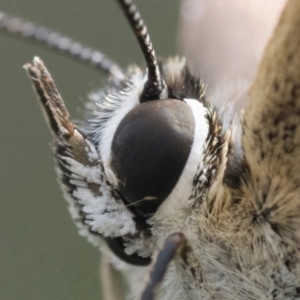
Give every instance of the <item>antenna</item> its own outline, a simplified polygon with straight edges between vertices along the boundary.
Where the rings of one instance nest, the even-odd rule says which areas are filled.
[[[147,28],[144,23],[139,12],[136,7],[131,0],[118,0],[130,24],[139,43],[145,59],[147,65],[148,71],[148,79],[145,84],[143,92],[141,96],[141,102],[145,102],[150,100],[167,99],[168,97],[168,92],[167,87],[160,73],[158,63]]]
[[[55,50],[84,64],[94,68],[102,72],[119,80],[124,78],[122,71],[118,65],[103,54],[82,44],[56,32],[35,24],[16,17],[12,17],[5,13],[0,11],[0,29],[13,36],[19,36],[27,40],[38,42],[39,44]]]

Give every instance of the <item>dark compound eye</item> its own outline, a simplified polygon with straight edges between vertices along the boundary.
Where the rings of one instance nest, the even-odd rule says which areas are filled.
[[[126,204],[135,208],[138,214],[142,216],[147,216],[154,213],[157,209],[168,196],[176,185],[184,168],[190,153],[194,138],[195,124],[193,113],[189,105],[182,101],[173,99],[149,101],[141,104],[130,111],[123,119],[119,125],[114,135],[112,143],[112,154],[111,167],[118,180],[118,188],[122,197]]]

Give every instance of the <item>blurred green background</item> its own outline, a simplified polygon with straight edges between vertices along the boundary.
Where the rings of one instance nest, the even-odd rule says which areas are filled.
[[[78,235],[69,215],[58,185],[53,167],[53,161],[49,145],[51,137],[22,66],[36,55],[40,56],[49,68],[66,103],[73,118],[80,118],[80,111],[89,91],[105,84],[105,78],[98,73],[39,47],[5,36],[0,32],[0,180],[1,201],[0,212],[0,300],[58,300],[63,299],[84,300],[100,299],[100,287],[98,274],[99,262],[99,252]],[[115,2],[111,0],[64,0],[56,1],[34,0],[1,0],[0,10],[13,14],[54,29],[101,50],[123,66],[133,63],[145,66],[139,48],[127,23]],[[167,56],[176,53],[179,1],[171,0],[162,0],[136,1],[146,22],[158,55]]]

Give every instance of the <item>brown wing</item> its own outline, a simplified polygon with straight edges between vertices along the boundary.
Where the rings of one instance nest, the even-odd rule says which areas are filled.
[[[300,223],[300,175],[299,171],[300,167],[300,0],[290,0],[287,5],[275,30],[265,50],[252,86],[249,93],[249,103],[244,116],[242,142],[244,156],[249,167],[249,174],[245,196],[255,209],[258,217],[263,216],[263,219],[269,223],[273,231],[279,236],[284,249],[288,248],[285,259],[294,261],[299,255],[298,247],[300,239],[299,227]]]

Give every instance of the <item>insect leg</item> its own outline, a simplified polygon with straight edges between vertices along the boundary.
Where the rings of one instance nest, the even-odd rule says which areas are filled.
[[[102,293],[105,300],[121,300],[125,299],[125,291],[126,293],[125,283],[123,279],[121,274],[113,267],[112,263],[108,261],[105,257],[101,257],[100,268],[100,274],[102,289]]]
[[[159,287],[163,280],[169,266],[171,262],[174,262],[176,267],[177,273],[182,284],[186,298],[187,299],[201,299],[201,297],[206,296],[211,294],[207,286],[199,261],[184,234],[179,232],[171,234],[166,240],[163,247],[160,251],[149,275],[148,281],[140,299],[143,300],[155,300]],[[214,298],[210,296],[210,300]]]

